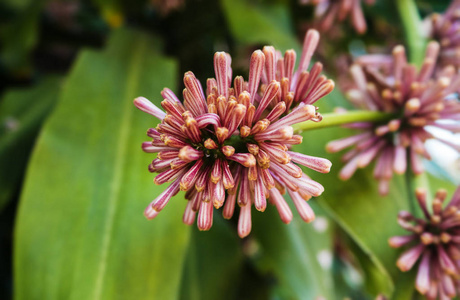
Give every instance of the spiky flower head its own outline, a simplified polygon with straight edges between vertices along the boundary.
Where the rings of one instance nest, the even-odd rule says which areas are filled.
[[[183,223],[192,224],[198,211],[197,225],[200,230],[210,230],[213,220],[213,206],[217,209],[223,206],[223,217],[232,218],[236,202],[240,207],[238,234],[243,238],[251,231],[251,208],[253,204],[258,211],[264,211],[268,201],[275,205],[283,222],[290,223],[293,214],[282,196],[287,190],[302,218],[308,222],[314,220],[314,213],[305,200],[321,194],[325,188],[304,174],[298,164],[320,172],[329,172],[331,164],[328,160],[291,151],[291,146],[302,142],[302,136],[294,134],[292,124],[309,120],[320,121],[322,117],[311,104],[332,90],[333,82],[318,74],[318,66],[307,72],[309,64],[320,35],[315,31],[308,31],[298,70],[294,71],[295,52],[289,49],[283,58],[272,46],[256,51],[251,56],[248,82],[238,75],[232,83],[231,57],[226,53],[218,51],[214,57],[215,78],[208,79],[205,92],[191,71],[184,75],[183,103],[169,88],[162,91],[164,112],[142,96],[133,100],[136,107],[160,119],[161,123],[155,128],[148,129],[147,135],[154,141],[143,143],[142,148],[146,152],[159,154],[148,167],[151,172],[159,173],[153,181],[157,184],[172,182],[145,210],[145,216],[149,219],[156,217],[172,197],[181,190],[186,192],[185,197],[188,201],[183,218]]]
[[[430,156],[425,148],[424,143],[428,138],[436,138],[440,141],[459,150],[457,146],[450,141],[432,135],[427,129],[431,126],[455,132],[460,132],[460,124],[452,121],[460,119],[460,105],[455,92],[460,83],[460,77],[452,66],[445,67],[435,79],[433,75],[440,46],[435,42],[431,42],[427,47],[426,56],[419,71],[412,65],[407,62],[404,47],[396,46],[393,51],[393,56],[371,55],[361,57],[350,69],[355,84],[355,88],[348,90],[347,94],[351,102],[360,109],[390,113],[390,121],[376,123],[372,122],[352,123],[349,127],[360,130],[359,134],[331,142],[327,146],[327,151],[336,152],[349,147],[354,147],[342,157],[346,164],[340,172],[340,177],[344,180],[349,179],[358,168],[367,167],[375,158],[376,162],[374,176],[380,183],[379,191],[383,195],[387,194],[389,189],[389,182],[394,172],[398,174],[405,174],[409,160],[413,173],[418,174],[423,173],[422,156],[430,160]]]
[[[312,4],[316,5],[315,12],[315,17],[317,20],[317,28],[323,32],[330,30],[335,23],[344,21],[348,17],[352,25],[356,31],[361,34],[365,33],[367,29],[366,21],[363,13],[361,4],[362,0],[300,0],[300,4]],[[363,0],[366,4],[370,5],[375,3],[375,0]]]
[[[425,24],[427,25],[426,32],[428,32],[431,38],[439,42],[440,46],[439,65],[442,66],[452,65],[460,69],[460,0],[454,0],[443,14],[435,13],[428,17]]]
[[[389,239],[390,246],[396,248],[407,246],[411,247],[398,258],[397,265],[400,270],[405,272],[413,268],[415,264],[419,261],[415,286],[418,291],[429,299],[450,299],[456,296],[459,287],[460,271],[460,188],[456,191],[450,202],[443,209],[443,203],[447,194],[445,190],[438,190],[430,208],[427,202],[427,191],[419,187],[416,191],[416,196],[424,217],[419,218],[406,211],[399,212],[398,222],[405,230],[409,231],[411,235],[396,236]]]

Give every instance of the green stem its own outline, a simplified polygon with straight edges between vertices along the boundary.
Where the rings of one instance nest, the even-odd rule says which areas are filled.
[[[432,202],[432,196],[431,191],[429,185],[429,181],[425,171],[423,174],[415,175],[412,171],[410,158],[408,162],[407,169],[405,175],[407,189],[409,200],[409,208],[412,214],[418,217],[423,218],[422,212],[419,208],[418,202],[415,196],[415,192],[418,187],[423,188],[427,190],[427,206],[430,207]],[[409,152],[409,148],[407,151],[407,157],[409,158]]]
[[[389,113],[385,113],[376,111],[351,111],[344,113],[330,113],[322,114],[323,118],[321,122],[316,122],[308,121],[300,123],[293,125],[294,130],[298,132],[300,131],[310,130],[341,125],[346,124],[360,122],[376,122],[387,121],[391,120],[394,115]]]
[[[410,61],[416,65],[420,66],[423,61],[427,40],[423,32],[422,21],[416,5],[414,0],[394,0],[396,3],[403,25],[406,35],[409,53]]]
[[[424,188],[427,192],[427,207],[431,207],[433,200],[433,194],[431,189],[430,186],[429,178],[428,177],[427,172],[423,172],[423,173],[418,175],[414,175],[413,182],[413,190],[415,195],[415,189],[421,187],[419,188]]]
[[[415,195],[414,173],[412,172],[412,168],[411,164],[410,155],[409,149],[406,149],[407,165],[405,175],[405,179],[407,191],[408,201],[409,205],[409,209],[412,214],[412,215],[417,216],[419,215],[416,208],[417,206],[417,201]]]

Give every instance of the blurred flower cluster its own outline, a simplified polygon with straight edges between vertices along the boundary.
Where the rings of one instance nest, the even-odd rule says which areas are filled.
[[[432,202],[430,211],[428,204],[427,190],[419,187],[416,191],[416,197],[424,218],[419,218],[406,211],[401,211],[398,216],[398,222],[400,226],[411,233],[410,235],[392,237],[389,241],[390,246],[396,248],[411,244],[411,248],[403,253],[397,261],[398,268],[404,272],[410,270],[418,260],[420,260],[415,285],[417,290],[428,299],[450,299],[455,297],[460,287],[460,244],[460,221],[459,217],[460,189],[456,191],[449,203],[443,207],[444,202],[447,195],[445,190],[438,190]]]
[[[425,21],[425,29],[429,36],[435,40],[440,44],[440,53],[439,57],[438,68],[449,66],[460,67],[460,1],[454,0],[443,14],[436,13],[429,16]]]
[[[350,22],[356,31],[360,34],[366,33],[367,27],[366,22],[361,5],[362,0],[299,0],[301,4],[312,4],[316,5],[315,11],[316,25],[322,32],[327,32],[334,26],[335,22],[343,22],[347,17],[350,21]],[[366,4],[370,5],[374,4],[376,0],[363,0]]]
[[[374,158],[377,162],[374,171],[374,176],[380,183],[380,194],[387,195],[389,188],[389,182],[392,177],[392,173],[405,174],[408,164],[415,174],[420,174],[424,171],[420,156],[431,159],[423,143],[428,139],[435,137],[425,128],[432,126],[456,132],[460,131],[460,124],[454,121],[460,119],[460,103],[455,93],[460,83],[460,77],[453,66],[447,66],[435,75],[436,64],[440,47],[438,43],[432,41],[427,47],[425,59],[419,71],[415,65],[408,64],[404,46],[395,46],[392,56],[378,55],[370,55],[360,56],[350,70],[355,85],[347,90],[347,96],[354,105],[361,109],[385,112],[389,114],[388,121],[382,122],[366,122],[350,123],[348,127],[361,130],[360,134],[330,142],[327,146],[327,151],[334,152],[353,146],[355,147],[342,157],[346,164],[339,175],[343,179],[349,179],[357,169],[369,165]],[[457,148],[454,144],[439,137],[438,139],[448,145]]]

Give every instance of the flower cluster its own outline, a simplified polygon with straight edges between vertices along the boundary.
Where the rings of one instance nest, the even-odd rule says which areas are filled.
[[[362,0],[300,0],[300,4],[312,4],[316,5],[315,14],[318,29],[324,32],[330,30],[336,21],[343,22],[348,16],[353,26],[358,33],[363,34],[367,29],[366,21],[362,10],[361,3]],[[374,4],[375,0],[364,0],[368,5]]]
[[[441,47],[440,51],[439,62],[440,66],[452,65],[459,69],[460,65],[460,0],[454,0],[447,9],[444,14],[433,14],[426,20],[427,28],[426,32],[429,32],[431,38],[439,42]]]
[[[388,193],[390,180],[394,172],[398,174],[405,174],[409,160],[412,171],[416,174],[424,172],[421,157],[431,159],[423,144],[427,139],[435,137],[427,130],[428,126],[434,126],[439,128],[456,132],[460,131],[460,124],[452,121],[460,119],[460,104],[455,93],[460,83],[460,77],[451,65],[438,72],[436,79],[433,75],[439,50],[439,43],[431,42],[427,47],[426,56],[419,72],[413,65],[407,63],[404,46],[396,46],[393,51],[393,56],[371,55],[362,57],[350,69],[355,84],[355,88],[348,90],[347,94],[351,102],[360,109],[385,112],[389,114],[389,120],[382,123],[366,122],[352,123],[348,127],[361,130],[359,134],[331,142],[327,146],[327,151],[336,152],[352,146],[352,150],[344,155],[343,159],[346,163],[340,173],[340,177],[344,180],[349,179],[358,168],[363,168],[376,159],[374,175],[380,184],[379,188],[380,194],[384,195]],[[452,147],[458,147],[450,141],[436,137],[440,141]]]
[[[166,88],[161,93],[164,99],[161,104],[165,112],[141,96],[133,101],[136,107],[160,119],[161,123],[155,128],[148,129],[147,135],[154,141],[143,143],[142,147],[145,152],[158,154],[149,166],[150,172],[159,173],[154,180],[157,185],[172,182],[145,210],[145,216],[149,219],[155,218],[172,197],[181,190],[186,192],[185,197],[188,201],[183,218],[183,223],[192,224],[198,211],[197,224],[200,230],[210,230],[213,220],[213,206],[217,209],[223,207],[223,217],[229,218],[233,217],[236,202],[240,207],[238,233],[241,238],[247,236],[251,229],[251,208],[253,204],[258,211],[264,211],[268,201],[275,205],[283,222],[290,223],[293,214],[282,196],[287,190],[303,220],[308,222],[314,219],[314,213],[306,201],[313,196],[319,196],[324,190],[322,186],[304,174],[298,164],[320,172],[329,172],[331,164],[328,160],[291,151],[291,146],[302,143],[302,136],[294,134],[291,125],[308,120],[321,121],[321,116],[311,104],[330,92],[334,86],[333,82],[320,75],[322,67],[318,62],[308,71],[311,58],[319,39],[318,31],[307,31],[299,68],[295,70],[296,53],[292,50],[286,51],[284,57],[272,47],[266,47],[253,53],[250,60],[249,80],[245,81],[242,76],[236,76],[232,84],[231,58],[227,53],[217,52],[214,57],[215,78],[208,79],[205,90],[191,71],[184,74],[183,102],[170,90]]]
[[[427,203],[427,191],[418,187],[416,191],[416,197],[423,213],[424,218],[417,218],[407,211],[400,212],[398,219],[399,225],[412,234],[404,236],[396,236],[389,239],[390,246],[396,248],[411,244],[411,248],[405,251],[397,261],[398,268],[404,272],[410,270],[420,259],[415,285],[417,290],[429,299],[450,299],[456,296],[459,287],[460,269],[460,188],[456,191],[449,204],[443,208],[443,203],[446,197],[446,190],[438,190],[432,203],[430,212]]]

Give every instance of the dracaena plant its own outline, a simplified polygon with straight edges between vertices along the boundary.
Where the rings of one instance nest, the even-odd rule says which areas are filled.
[[[305,299],[366,298],[369,287],[370,298],[382,300],[414,292],[427,299],[453,299],[460,291],[460,190],[448,184],[449,174],[435,160],[447,150],[459,156],[460,146],[454,135],[460,132],[460,0],[431,6],[436,1],[394,0],[300,0],[296,1],[192,0],[163,1],[149,0],[138,15],[135,6],[123,13],[124,5],[96,3],[109,26],[132,26],[161,34],[166,46],[163,53],[157,39],[141,32],[114,30],[105,51],[82,54],[66,83],[58,105],[37,142],[26,181],[15,234],[15,266],[18,300],[60,298],[97,299],[115,298],[202,299],[260,298]],[[24,131],[37,125],[29,119],[35,106],[14,106],[25,118],[2,118],[11,103],[0,106],[0,123],[5,125],[0,138],[0,162],[9,161],[12,151],[3,152],[10,133],[22,140]],[[87,7],[58,1],[35,1],[50,4],[44,14],[34,14],[46,20],[45,30],[58,23],[80,33],[78,18]],[[175,58],[184,70],[176,88]],[[40,59],[48,43],[40,44],[34,57]],[[68,51],[53,44],[52,51],[63,54]],[[11,54],[17,49],[4,42],[0,42]],[[18,29],[31,29],[21,18]],[[446,167],[456,169],[454,160]],[[22,68],[13,75],[23,76]]]
[[[301,218],[306,222],[314,221],[315,215],[307,200],[322,195],[324,187],[301,170],[300,165],[324,174],[330,171],[331,163],[328,159],[294,151],[292,147],[303,142],[299,132],[341,125],[361,132],[331,141],[325,147],[326,152],[336,152],[351,148],[342,158],[344,163],[338,177],[347,181],[360,168],[365,168],[375,160],[373,176],[378,182],[378,191],[383,197],[389,193],[393,174],[405,174],[409,184],[414,177],[424,173],[422,159],[432,159],[425,146],[427,140],[436,139],[458,151],[460,146],[431,132],[432,127],[455,133],[460,131],[460,103],[458,99],[460,76],[457,69],[458,1],[454,1],[444,15],[431,15],[425,22],[434,41],[418,43],[417,39],[423,40],[424,35],[413,31],[414,24],[422,24],[412,11],[415,7],[411,1],[401,1],[398,5],[408,37],[408,51],[401,45],[394,47],[391,54],[369,54],[358,56],[348,68],[349,74],[341,74],[347,84],[341,87],[355,110],[337,108],[335,113],[320,114],[314,104],[334,90],[334,82],[323,74],[322,62],[311,63],[321,33],[312,29],[307,31],[297,69],[295,50],[288,50],[283,54],[270,45],[254,52],[249,60],[249,73],[247,81],[241,76],[233,77],[230,54],[218,51],[214,56],[215,77],[207,79],[205,89],[192,72],[185,73],[182,97],[178,97],[167,87],[162,92],[161,109],[143,97],[135,98],[134,106],[157,118],[161,123],[146,132],[152,140],[142,143],[142,149],[148,153],[157,153],[148,168],[150,172],[157,173],[153,183],[160,185],[170,182],[169,186],[146,207],[144,214],[149,220],[155,218],[174,196],[182,191],[187,203],[183,217],[184,224],[193,225],[196,217],[199,230],[211,230],[215,210],[221,209],[224,218],[231,219],[239,206],[237,232],[242,239],[251,233],[251,210],[265,211],[268,202],[276,207],[282,222],[289,224],[294,217],[286,200],[290,198]],[[411,235],[391,237],[389,245],[395,248],[412,244],[411,248],[402,254],[396,264],[401,271],[408,271],[420,260],[414,287],[429,299],[455,298],[459,284],[460,248],[458,210],[459,192],[443,207],[447,193],[439,189],[431,206],[427,202],[427,191],[420,185],[415,193],[419,206],[411,205],[413,212],[400,211],[397,222]],[[366,32],[366,22],[358,0],[328,1],[303,1],[303,4],[316,4],[317,29],[325,33],[331,28],[335,19],[341,21],[349,15],[358,34]],[[412,62],[408,58],[407,51],[411,53]]]
[[[321,35],[316,29],[307,31],[297,68],[295,50],[288,50],[283,54],[270,45],[254,52],[249,60],[249,73],[247,81],[241,76],[233,76],[230,54],[218,51],[214,56],[214,78],[207,79],[205,89],[193,72],[185,73],[183,79],[185,87],[180,98],[166,87],[162,92],[161,109],[142,96],[133,101],[137,108],[157,118],[161,122],[154,128],[148,128],[147,135],[153,140],[142,143],[142,149],[148,153],[157,153],[148,168],[151,173],[158,173],[153,182],[159,185],[170,183],[159,196],[148,205],[143,214],[149,219],[155,219],[172,198],[182,190],[187,203],[182,221],[190,226],[196,221],[199,230],[211,230],[215,210],[221,210],[224,219],[230,219],[239,210],[237,232],[243,239],[251,233],[251,210],[265,211],[268,202],[276,207],[282,222],[289,224],[294,217],[286,200],[288,195],[301,218],[306,222],[314,221],[315,215],[307,201],[322,194],[325,188],[302,171],[300,165],[324,174],[330,171],[331,163],[328,159],[293,151],[292,146],[302,144],[302,131],[341,125],[361,132],[328,143],[324,150],[335,152],[351,147],[342,159],[344,163],[338,177],[347,181],[360,168],[365,168],[375,160],[374,174],[379,186],[379,194],[388,195],[393,174],[406,174],[407,179],[424,172],[422,159],[432,159],[425,146],[426,140],[435,138],[458,151],[456,144],[431,132],[430,126],[456,133],[460,130],[460,105],[457,95],[460,78],[457,71],[456,46],[458,0],[452,3],[444,15],[433,15],[424,22],[435,41],[428,43],[417,43],[415,38],[424,38],[421,34],[410,31],[414,23],[421,24],[410,9],[415,8],[409,1],[398,3],[408,33],[409,51],[414,61],[409,62],[406,48],[401,45],[394,47],[391,54],[369,54],[356,57],[348,68],[349,74],[341,74],[347,84],[341,87],[356,110],[337,109],[335,113],[320,114],[314,104],[334,90],[334,82],[322,74],[323,66],[321,62],[310,64]],[[413,244],[396,262],[401,271],[408,271],[420,260],[415,286],[418,291],[429,299],[455,297],[458,286],[460,242],[456,240],[458,221],[458,191],[443,209],[446,191],[438,191],[430,209],[425,190],[420,186],[415,194],[420,207],[411,212],[401,211],[398,217],[398,223],[412,234],[390,238],[390,246],[397,247]],[[317,29],[324,33],[332,27],[335,19],[342,21],[349,15],[352,23],[358,33],[365,33],[367,25],[359,1],[303,1],[303,4],[316,4]],[[417,217],[417,210],[421,210],[425,219]]]

